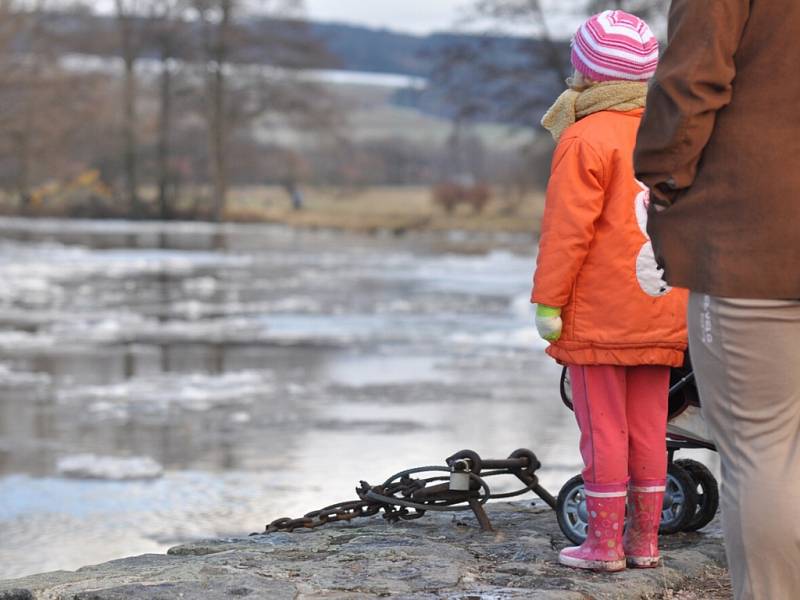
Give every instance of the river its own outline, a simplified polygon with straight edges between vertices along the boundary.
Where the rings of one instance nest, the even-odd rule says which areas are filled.
[[[518,447],[531,447],[542,461],[541,480],[553,492],[580,468],[574,417],[559,401],[557,366],[546,357],[531,325],[529,286],[535,251],[530,237],[450,233],[373,237],[262,226],[1,219],[0,234],[0,579],[85,565],[134,554],[163,551],[174,544],[204,537],[242,535],[263,529],[267,522],[355,497],[354,488],[362,478],[374,484],[407,467],[440,463],[454,451],[470,447],[486,457],[503,458]]]

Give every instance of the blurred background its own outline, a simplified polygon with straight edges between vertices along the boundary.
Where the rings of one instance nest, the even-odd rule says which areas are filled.
[[[156,552],[195,538],[246,534],[281,516],[295,516],[349,498],[361,478],[375,485],[405,467],[442,463],[452,452],[469,447],[488,457],[503,458],[518,447],[531,447],[543,462],[542,481],[553,492],[580,468],[573,416],[559,401],[557,365],[547,359],[530,323],[529,289],[552,142],[536,125],[569,76],[569,37],[582,18],[603,8],[623,8],[645,17],[662,32],[667,1],[549,0],[307,0],[110,0],[92,3],[0,0],[0,578],[77,567],[132,554]]]

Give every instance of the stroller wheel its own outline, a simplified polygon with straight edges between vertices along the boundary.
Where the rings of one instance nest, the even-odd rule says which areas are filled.
[[[679,465],[673,463],[668,466],[667,480],[663,506],[661,523],[659,531],[662,534],[672,534],[685,530],[695,516],[698,504],[697,495],[697,485],[691,475]]]
[[[562,370],[560,381],[560,393],[562,401],[569,410],[573,410],[572,394],[571,383],[568,368],[565,366]]]
[[[682,531],[696,531],[702,528],[712,521],[715,516],[719,506],[719,491],[717,481],[709,469],[701,463],[690,459],[681,459],[674,462],[689,474],[696,484],[697,500],[697,510],[692,519]]]
[[[577,475],[569,480],[562,486],[557,499],[556,513],[559,526],[564,535],[572,542],[578,545],[582,544],[587,537],[588,519],[584,490],[584,483],[581,475]]]
[[[687,471],[677,464],[673,463],[668,466],[667,481],[659,533],[664,534],[671,534],[687,530],[694,522],[694,518],[699,520],[698,505],[698,484]],[[576,475],[563,485],[557,498],[556,513],[558,523],[561,530],[570,541],[580,546],[587,537],[588,519],[583,479],[581,475]],[[709,500],[713,500],[713,496],[709,496]],[[708,490],[712,489],[709,483]],[[704,519],[707,514],[703,512]],[[710,502],[709,507],[714,503]]]

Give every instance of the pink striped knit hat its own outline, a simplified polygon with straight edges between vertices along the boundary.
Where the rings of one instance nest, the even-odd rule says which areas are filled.
[[[649,26],[640,18],[620,10],[608,10],[591,17],[580,27],[573,40],[571,59],[575,69],[587,77],[598,82],[615,80],[646,81],[654,75],[659,59],[659,45]]]

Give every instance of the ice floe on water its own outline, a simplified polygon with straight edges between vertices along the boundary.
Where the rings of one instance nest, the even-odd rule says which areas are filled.
[[[529,289],[533,263],[529,256],[515,254],[499,250],[476,256],[450,255],[416,262],[417,276],[423,280],[428,287],[440,291],[462,292],[481,296],[492,295],[506,296],[512,291]]]
[[[76,316],[68,321],[61,321],[41,327],[35,332],[12,330],[0,330],[0,350],[21,352],[55,350],[62,352],[79,347],[115,344],[158,344],[173,343],[292,345],[338,345],[352,343],[370,337],[381,324],[371,317],[343,317],[333,322],[328,318],[313,315],[239,316],[198,319],[162,319],[147,317],[133,313],[102,314],[97,318]],[[313,327],[311,322],[319,322],[319,327]]]
[[[56,472],[63,477],[74,479],[89,479],[115,481],[147,480],[159,478],[163,475],[163,467],[150,457],[123,457],[99,456],[92,454],[79,454],[60,457],[56,462]]]
[[[162,319],[147,317],[133,313],[99,314],[96,318],[75,315],[71,320],[59,321],[40,326],[37,331],[0,330],[0,351],[7,353],[40,352],[73,352],[93,346],[120,344],[162,344],[197,343],[209,345],[220,344],[252,344],[270,346],[340,347],[380,342],[419,342],[432,339],[441,340],[448,330],[452,330],[454,324],[410,314],[357,314],[323,315],[311,313],[282,313],[197,319]]]
[[[531,445],[548,465],[577,461],[577,445],[556,445],[572,415],[558,404],[558,369],[547,360],[533,328],[528,297],[533,261],[528,239],[506,239],[509,250],[489,250],[495,238],[481,238],[468,255],[456,245],[471,242],[471,234],[377,238],[259,226],[0,219],[0,391],[0,446],[0,576],[80,566],[132,553],[156,551],[192,537],[254,532],[273,517],[292,516],[348,497],[359,478],[376,480],[400,469],[441,460],[459,448],[471,447],[488,456],[503,456],[518,446]],[[50,557],[25,551],[46,548]]]
[[[189,300],[173,302],[170,306],[170,313],[175,317],[195,320],[242,314],[324,314],[330,312],[330,305],[321,299],[307,296],[288,296],[272,300],[256,302],[230,302],[220,303]]]
[[[215,267],[242,267],[251,264],[251,257],[212,252],[188,251],[165,249],[123,249],[101,250],[55,244],[25,245],[5,243],[5,247],[0,246],[0,275],[7,284],[6,289],[20,289],[37,293],[49,290],[49,283],[70,282],[99,276],[118,279],[156,274],[165,274],[174,276],[189,275],[200,269]]]
[[[43,387],[48,386],[51,382],[51,376],[46,373],[19,371],[13,369],[8,365],[0,363],[0,389],[4,389],[20,387],[30,388],[31,387]]]
[[[433,356],[381,356],[345,355],[334,360],[329,368],[328,375],[334,384],[356,388],[374,385],[392,385],[417,382],[443,382],[452,380],[452,375],[446,371],[437,368],[437,358]]]
[[[212,318],[201,320],[163,319],[148,317],[133,313],[122,313],[111,317],[98,320],[78,319],[67,322],[60,322],[49,329],[50,334],[59,339],[81,339],[85,343],[103,344],[120,343],[201,342],[209,344],[232,342],[250,342],[265,341],[270,338],[268,327],[260,318],[248,317]]]
[[[274,376],[267,371],[240,371],[217,375],[197,374],[182,375],[166,374],[143,378],[136,378],[109,385],[67,387],[56,392],[57,402],[82,405],[94,418],[128,418],[135,414],[166,414],[176,410],[200,412],[219,407],[236,407],[249,405],[259,398],[269,397],[275,390]]]
[[[51,243],[36,243],[20,244],[6,241],[0,244],[0,280],[4,282],[0,289],[0,319],[8,323],[18,315],[20,322],[45,322],[56,319],[67,319],[69,315],[91,312],[107,312],[110,308],[132,301],[152,301],[153,292],[161,285],[165,293],[169,293],[170,281],[194,277],[204,282],[189,288],[189,293],[203,293],[214,279],[207,273],[247,268],[253,260],[252,256],[215,252],[166,249],[122,249],[102,250]],[[32,310],[40,312],[36,317],[24,314]],[[160,278],[168,283],[153,283],[153,278]]]
[[[207,234],[221,231],[221,226],[216,224],[194,221],[172,221],[168,222],[150,221],[135,221],[110,219],[104,220],[76,219],[42,218],[32,219],[20,217],[1,217],[0,222],[0,231],[11,232],[18,232],[43,235],[48,234],[53,235],[69,233],[96,234],[96,235],[164,232],[176,234],[202,233]]]
[[[507,348],[524,349],[537,348],[545,349],[548,344],[539,337],[533,325],[516,328],[487,330],[482,332],[467,332],[461,331],[452,333],[448,339],[455,345],[462,347]]]

